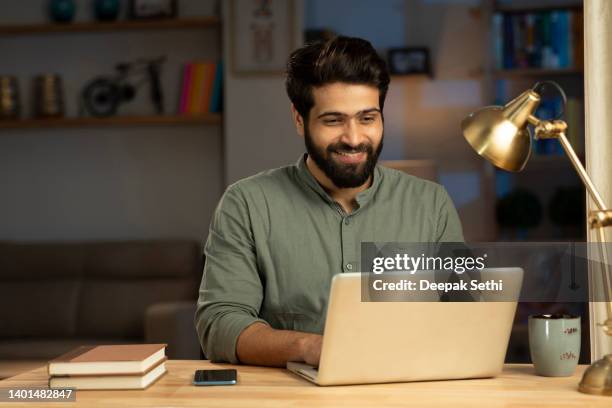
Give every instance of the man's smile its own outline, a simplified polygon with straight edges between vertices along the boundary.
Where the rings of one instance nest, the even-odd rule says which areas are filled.
[[[367,152],[333,152],[334,156],[341,162],[347,164],[355,164],[360,163],[366,160],[367,156]]]

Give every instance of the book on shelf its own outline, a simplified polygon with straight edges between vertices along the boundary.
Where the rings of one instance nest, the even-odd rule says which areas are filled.
[[[495,63],[497,69],[524,69],[528,68],[551,69],[581,69],[583,65],[583,13],[579,10],[547,10],[547,11],[495,13],[492,18],[492,28]]]
[[[184,65],[179,108],[179,114],[192,115],[221,112],[222,108],[223,72],[223,67],[222,62],[191,62]]]
[[[109,345],[81,346],[48,362],[49,388],[104,389],[143,389],[151,384],[166,372],[165,365],[166,358],[165,353],[166,344],[131,344],[127,345]]]

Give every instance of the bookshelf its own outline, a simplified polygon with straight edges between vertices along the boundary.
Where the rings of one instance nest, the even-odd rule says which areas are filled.
[[[566,112],[564,118],[568,123],[568,137],[574,143],[584,143],[584,76],[581,64],[576,64],[580,57],[570,60],[572,64],[562,67],[549,67],[516,66],[511,68],[499,66],[499,27],[495,27],[494,15],[509,15],[520,18],[527,14],[544,14],[556,11],[579,14],[582,10],[582,0],[540,0],[536,1],[516,0],[499,1],[489,0],[481,3],[487,39],[485,46],[487,50],[484,81],[484,95],[488,103],[499,105],[507,102],[539,81],[550,80],[558,82],[566,92],[572,105],[571,114]],[[584,202],[585,193],[580,180],[567,157],[558,146],[558,141],[550,141],[545,150],[538,151],[537,141],[532,146],[532,155],[524,170],[518,174],[495,170],[495,188],[498,200],[516,189],[524,189],[534,194],[542,209],[542,218],[538,226],[530,229],[526,237],[513,236],[511,231],[499,231],[498,239],[505,241],[514,240],[548,242],[565,241],[584,241],[586,225],[559,226],[553,223],[550,216],[552,207],[560,208],[559,194],[565,194]],[[584,304],[546,303],[521,303],[518,308],[507,358],[514,362],[529,362],[526,316],[530,314],[561,312],[579,314],[587,321],[588,315]],[[589,345],[587,324],[583,333],[582,344]],[[584,162],[584,154],[581,147],[574,145],[580,158]],[[588,362],[588,349],[580,357],[581,362]],[[543,94],[543,101],[555,94]],[[517,38],[524,39],[524,34],[518,33]]]
[[[555,69],[533,68],[518,68],[516,69],[495,69],[493,72],[493,77],[497,79],[510,78],[526,78],[549,77],[576,76],[582,77],[584,70],[576,68]]]
[[[538,11],[542,11],[554,9],[560,9],[573,10],[582,9],[583,5],[582,0],[539,0],[535,1],[529,0],[498,0],[493,2],[493,10],[497,12],[517,12]]]
[[[508,33],[499,30],[499,16],[515,18],[522,18],[529,13],[542,15],[556,12],[575,13],[578,17],[582,9],[582,0],[544,0],[533,2],[518,0],[497,1],[490,0],[482,2],[485,29],[489,34],[486,46],[489,51],[486,57],[484,86],[487,103],[499,105],[507,102],[539,81],[550,80],[558,82],[567,93],[568,103],[563,119],[569,123],[568,137],[579,155],[584,161],[583,145],[584,141],[584,77],[581,63],[582,54],[576,55],[575,59],[570,59],[570,66],[560,67],[535,67],[519,66],[510,68],[501,66],[499,46],[509,46],[497,37]],[[505,192],[518,188],[524,188],[534,193],[544,209],[545,214],[539,226],[534,229],[528,239],[537,241],[558,239],[558,230],[547,217],[547,209],[556,191],[562,188],[581,186],[580,181],[566,156],[556,141],[534,141],[532,156],[523,172],[510,174],[500,171],[496,172],[496,190],[500,198]],[[551,90],[543,95],[542,108],[536,115],[543,119],[552,119],[559,110],[560,100],[552,100],[557,95]],[[584,238],[583,233],[578,227],[576,236],[564,238],[572,240],[580,240]],[[582,41],[574,38],[575,32],[565,33],[566,41]],[[526,40],[525,34],[519,32],[513,39]],[[525,48],[525,43],[514,45],[517,49]],[[544,29],[536,27],[533,31],[540,30]]]
[[[134,126],[180,125],[219,125],[222,120],[221,114],[211,114],[202,115],[168,115],[136,116],[114,116],[107,118],[79,117],[71,118],[56,118],[34,119],[8,120],[0,121],[0,129],[38,129],[61,128],[90,127],[90,128],[103,127]]]
[[[120,20],[108,22],[88,21],[79,21],[67,23],[42,23],[10,24],[0,25],[0,38],[15,37],[25,37],[50,34],[76,35],[90,33],[134,32],[145,31],[221,29],[221,19],[216,16],[194,16],[176,18],[145,20]],[[7,129],[39,129],[52,128],[105,127],[166,125],[220,125],[222,121],[222,114],[216,113],[206,114],[175,114],[131,116],[113,116],[105,118],[85,117],[39,118],[27,118],[0,121],[0,130]]]
[[[220,26],[220,18],[213,16],[169,19],[149,20],[145,21],[133,20],[127,20],[108,22],[82,22],[62,23],[26,24],[0,25],[0,36],[32,35],[43,34],[66,33],[106,32],[119,31],[162,30],[200,29],[205,28],[214,28]]]

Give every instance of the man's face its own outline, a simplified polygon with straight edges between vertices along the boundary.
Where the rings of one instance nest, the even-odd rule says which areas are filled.
[[[304,125],[304,135],[307,152],[314,162],[338,188],[352,188],[361,186],[368,181],[374,169],[383,144],[383,123],[379,103],[379,90],[373,86],[341,83],[336,83],[313,89],[314,105],[310,112],[308,120]]]

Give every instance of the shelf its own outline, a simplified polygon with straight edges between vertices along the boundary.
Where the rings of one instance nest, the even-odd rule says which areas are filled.
[[[169,115],[147,116],[117,116],[106,118],[94,118],[90,117],[68,118],[32,119],[12,120],[0,120],[0,129],[36,129],[59,128],[98,127],[121,126],[139,126],[162,125],[217,125],[221,123],[221,114],[206,114],[204,115]]]
[[[531,12],[551,10],[572,9],[580,10],[583,8],[583,4],[582,0],[540,0],[536,1],[530,0],[515,0],[511,2],[495,1],[493,8],[494,12],[504,12],[508,13]]]
[[[29,35],[49,33],[103,32],[108,31],[132,31],[156,29],[188,29],[214,27],[220,25],[220,19],[215,16],[149,20],[124,20],[109,22],[83,22],[61,23],[28,24],[12,25],[0,25],[0,36],[13,35]]]
[[[497,70],[493,71],[493,76],[500,79],[507,78],[512,78],[528,76],[536,77],[538,76],[542,77],[549,76],[583,76],[583,69],[568,68],[570,69],[552,69],[530,68],[525,69],[513,69]]]

